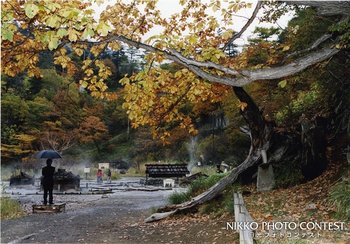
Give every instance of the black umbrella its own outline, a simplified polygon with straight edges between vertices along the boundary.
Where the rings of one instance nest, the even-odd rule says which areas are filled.
[[[36,154],[36,158],[50,158],[48,159],[62,158],[60,154],[56,151],[52,150],[43,150],[41,151]]]

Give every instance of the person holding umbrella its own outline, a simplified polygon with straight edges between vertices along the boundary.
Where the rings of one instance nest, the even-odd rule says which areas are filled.
[[[47,205],[47,196],[49,193],[49,204],[53,204],[53,192],[54,180],[53,176],[54,176],[55,169],[56,168],[51,166],[52,162],[52,159],[58,159],[62,158],[60,154],[57,151],[53,150],[42,150],[36,154],[36,158],[42,159],[47,158],[46,162],[47,166],[42,168],[42,181],[41,181],[44,191],[44,196],[43,194],[44,201],[44,205]]]
[[[52,159],[47,159],[48,160],[46,162],[47,166],[42,168],[42,174],[43,178],[42,179],[42,183],[44,191],[44,196],[43,194],[44,201],[44,205],[47,205],[47,197],[49,193],[49,204],[53,204],[53,191],[54,181],[53,177],[54,175],[55,169],[56,168],[51,166],[52,162]]]

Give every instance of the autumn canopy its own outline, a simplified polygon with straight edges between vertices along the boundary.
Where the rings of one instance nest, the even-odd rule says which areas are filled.
[[[113,5],[108,6],[97,19],[93,10],[104,1],[97,1],[8,0],[2,2],[2,42],[1,46],[2,74],[12,77],[25,72],[30,76],[41,77],[41,72],[37,65],[42,52],[48,50],[54,52],[54,62],[72,82],[95,97],[110,100],[116,99],[117,94],[107,86],[106,81],[112,74],[111,68],[99,58],[107,50],[115,51],[126,45],[145,51],[144,63],[142,69],[119,80],[124,89],[124,107],[134,128],[147,125],[151,127],[154,135],[160,137],[165,144],[170,136],[170,129],[175,125],[194,135],[198,132],[189,113],[184,112],[191,103],[190,110],[195,112],[206,106],[217,103],[231,95],[233,91],[239,100],[238,106],[249,128],[247,132],[253,141],[247,159],[218,184],[205,193],[174,209],[187,209],[212,198],[228,184],[233,182],[242,171],[259,162],[262,149],[268,151],[269,156],[276,161],[282,158],[284,153],[290,153],[287,148],[293,143],[278,143],[283,148],[277,148],[275,143],[279,140],[283,142],[295,137],[284,134],[277,137],[272,121],[267,121],[260,109],[242,87],[246,86],[254,82],[274,81],[283,88],[288,84],[286,78],[290,77],[331,58],[349,48],[349,22],[350,4],[346,1],[339,3],[318,1],[296,2],[258,2],[253,4],[242,1],[218,0],[203,1],[195,0],[179,0],[182,10],[174,13],[169,17],[163,17],[156,0],[113,1]],[[251,24],[260,12],[261,19],[272,23],[287,11],[299,11],[311,6],[314,15],[324,19],[331,18],[329,28],[322,31],[307,39],[301,44],[296,41],[300,36],[296,27],[285,32],[283,41],[271,41],[272,32],[258,41],[251,40],[250,45],[236,50],[235,42]],[[235,24],[232,20],[239,10],[254,7],[253,15],[245,19],[246,23],[240,31],[234,32],[232,28]],[[157,34],[146,38],[154,29],[159,30]],[[98,117],[91,117],[91,123],[98,123]],[[311,164],[318,158],[305,158]],[[165,63],[172,63],[167,69],[161,66]],[[97,133],[103,133],[106,128],[101,128]],[[260,31],[261,37],[268,32]]]

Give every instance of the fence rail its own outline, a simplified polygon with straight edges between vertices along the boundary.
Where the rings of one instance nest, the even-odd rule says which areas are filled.
[[[235,217],[236,227],[241,223],[249,223],[254,222],[252,218],[246,208],[244,204],[243,197],[241,193],[234,193],[234,211]],[[248,228],[237,228],[236,229],[238,233],[239,231],[240,240],[239,244],[253,244],[254,242],[253,236],[254,234],[253,230],[252,230]],[[250,225],[245,225],[245,227],[249,226]]]

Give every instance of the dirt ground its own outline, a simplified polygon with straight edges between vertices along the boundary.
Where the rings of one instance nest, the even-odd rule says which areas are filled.
[[[1,221],[1,243],[120,243],[234,243],[237,238],[237,234],[231,230],[226,230],[226,222],[232,222],[234,217],[229,215],[216,218],[200,215],[179,216],[154,223],[144,223],[144,219],[150,215],[153,209],[165,205],[171,191],[139,192],[121,192],[105,195],[54,195],[55,203],[66,202],[66,212],[56,214],[30,214],[21,218]],[[29,213],[33,204],[41,201],[41,195],[18,198]]]
[[[39,188],[27,189],[6,189],[10,197],[19,200],[28,214],[27,216],[15,219],[1,221],[1,243],[124,243],[128,244],[137,243],[186,243],[214,244],[239,243],[238,235],[235,231],[226,229],[227,222],[232,223],[234,219],[233,213],[218,217],[199,214],[191,214],[175,216],[158,222],[144,224],[144,219],[150,216],[154,210],[167,204],[168,197],[174,191],[182,191],[186,189],[161,190],[157,191],[138,191],[133,189],[139,187],[135,179],[124,178],[113,183],[113,194],[97,195],[54,195],[54,203],[66,203],[66,212],[56,214],[31,214],[32,204],[39,204],[42,200],[42,192],[35,193]],[[251,195],[245,197],[247,208],[257,222],[287,220],[287,216],[292,221],[303,219],[329,221],[336,221],[331,218],[327,217],[329,213],[322,208],[324,204],[316,199],[326,199],[321,193],[326,192],[325,185],[331,185],[323,180],[331,178],[328,174],[333,171],[327,171],[324,176],[320,177],[316,180],[293,188],[272,191],[268,193],[258,193],[253,190]],[[285,241],[275,238],[259,239],[259,243],[269,243],[273,244],[288,243],[332,243],[343,244],[350,243],[349,226],[347,230],[334,232],[329,235],[322,232],[322,236],[315,238],[298,238]],[[311,212],[304,209],[310,202],[316,203],[317,209]],[[109,186],[94,185],[94,183],[89,183],[93,187],[102,189]],[[127,192],[128,187],[134,188]],[[81,186],[87,184],[83,181]]]

